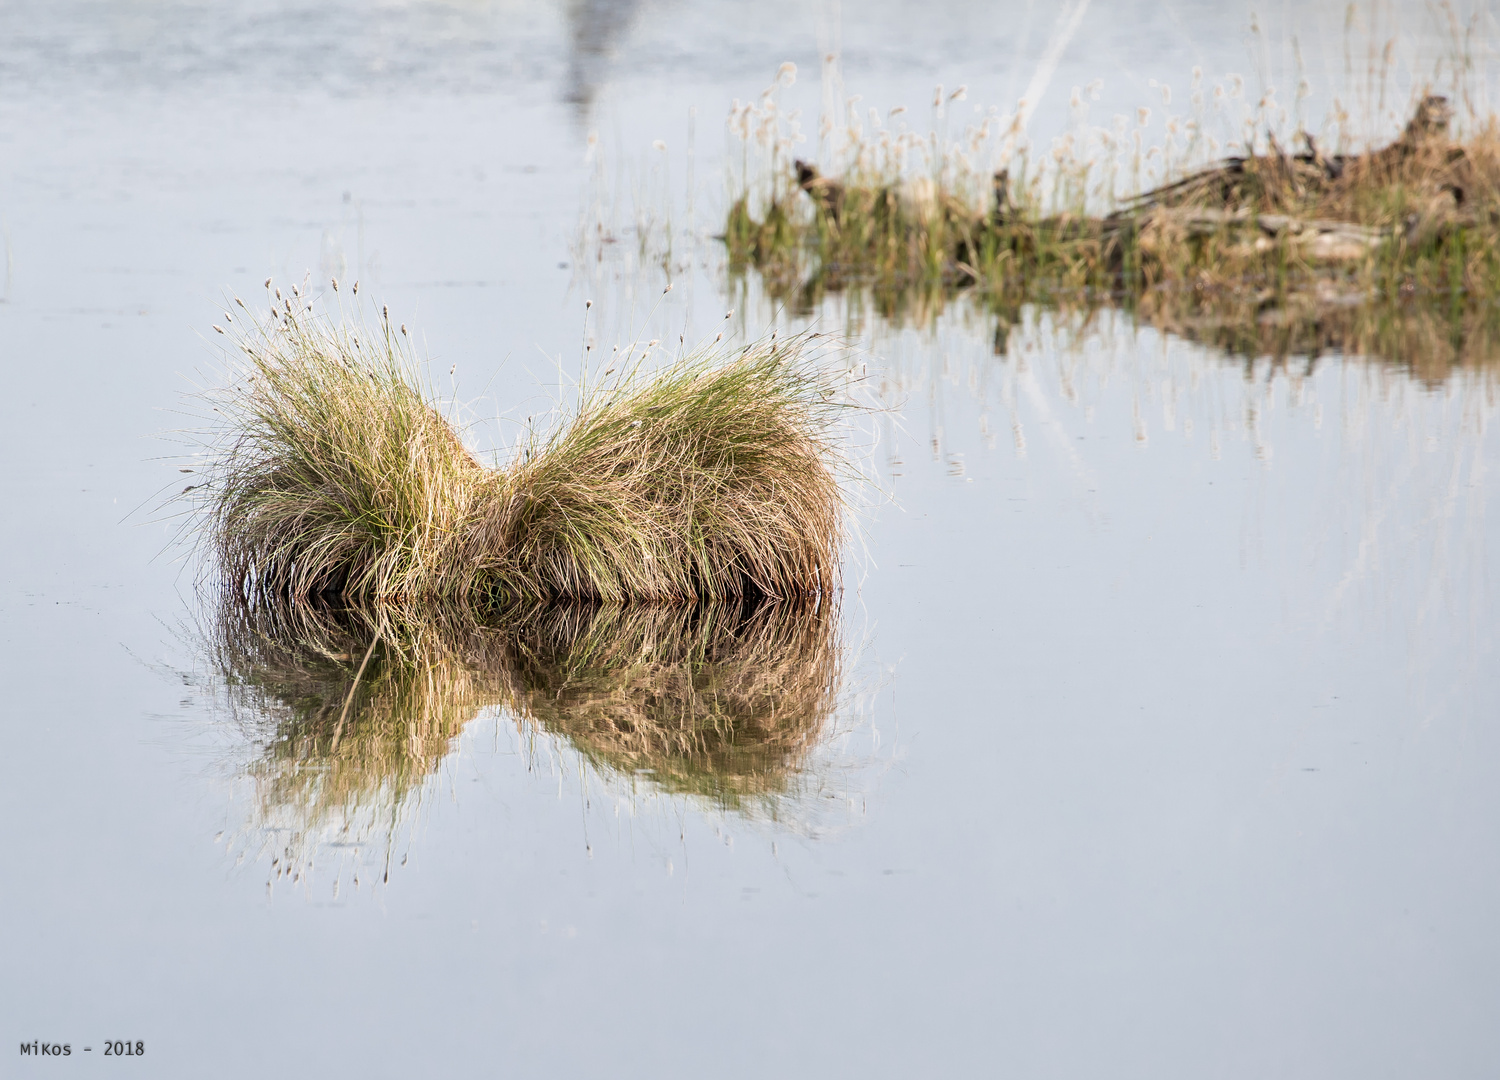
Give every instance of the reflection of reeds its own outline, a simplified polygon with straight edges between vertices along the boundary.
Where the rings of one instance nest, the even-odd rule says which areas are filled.
[[[1208,299],[1189,293],[1157,293],[1146,296],[1130,311],[1136,322],[1238,357],[1284,361],[1304,357],[1310,365],[1324,356],[1360,356],[1405,371],[1429,385],[1440,384],[1457,370],[1493,369],[1500,365],[1500,315],[1492,305],[1462,305],[1455,309],[1444,305],[1409,303],[1391,305],[1350,303],[1348,296],[1333,291],[1286,297],[1280,305],[1259,304],[1254,297]]]
[[[465,726],[485,708],[503,708],[523,730],[563,737],[600,773],[667,793],[700,797],[718,808],[750,812],[796,793],[796,777],[835,709],[842,675],[837,613],[828,606],[763,603],[754,607],[542,607],[498,625],[480,626],[467,619],[374,627],[360,614],[308,608],[258,610],[230,603],[217,624],[216,657],[235,717],[258,749],[243,773],[253,786],[255,823],[275,834],[277,865],[292,875],[304,872],[322,843],[373,847],[386,852]]]

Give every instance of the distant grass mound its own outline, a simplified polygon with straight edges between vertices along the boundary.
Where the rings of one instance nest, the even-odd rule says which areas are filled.
[[[1417,98],[1403,131],[1389,143],[1357,153],[1328,152],[1304,134],[1290,150],[1267,128],[1238,152],[1132,197],[1116,197],[1117,160],[1069,157],[1062,146],[1043,164],[1002,148],[1005,167],[984,174],[966,145],[851,127],[827,171],[783,152],[791,140],[766,137],[771,157],[743,167],[742,187],[729,207],[723,236],[732,268],[756,268],[773,297],[796,311],[812,311],[826,293],[868,288],[883,316],[922,320],[954,296],[974,295],[1011,322],[1026,303],[1078,308],[1117,303],[1151,324],[1249,353],[1313,352],[1329,348],[1399,350],[1430,330],[1408,325],[1413,301],[1441,310],[1452,340],[1495,336],[1495,299],[1500,296],[1500,126],[1479,116],[1462,138],[1452,135],[1453,110],[1445,96],[1427,93]],[[730,119],[748,145],[783,122],[768,96],[749,122]]]
[[[676,602],[807,598],[830,594],[838,585],[843,523],[842,454],[834,431],[848,404],[841,375],[816,361],[809,336],[760,343],[729,353],[699,352],[647,371],[639,363],[580,391],[578,403],[549,431],[528,430],[509,465],[486,468],[467,450],[451,424],[429,402],[402,328],[396,330],[384,315],[373,332],[316,315],[304,296],[277,293],[271,318],[241,315],[224,331],[236,339],[243,362],[231,386],[213,399],[223,419],[197,499],[206,517],[205,537],[229,591],[256,602],[334,601],[348,606],[450,604],[476,612],[558,601]]]

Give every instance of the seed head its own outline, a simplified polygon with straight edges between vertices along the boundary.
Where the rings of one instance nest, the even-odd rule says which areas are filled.
[[[331,279],[333,291],[338,292],[338,282],[336,277]]]

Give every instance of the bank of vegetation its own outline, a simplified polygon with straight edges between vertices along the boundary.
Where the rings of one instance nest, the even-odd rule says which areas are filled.
[[[826,294],[860,290],[890,318],[922,318],[959,295],[975,298],[1000,317],[1000,335],[1029,303],[1067,309],[1121,306],[1143,322],[1234,351],[1256,355],[1339,350],[1393,352],[1435,337],[1450,358],[1468,349],[1492,353],[1500,334],[1493,301],[1500,293],[1500,126],[1492,116],[1469,117],[1458,135],[1450,99],[1427,91],[1417,96],[1398,135],[1368,149],[1345,149],[1302,133],[1279,140],[1264,99],[1230,153],[1216,156],[1204,130],[1204,92],[1196,75],[1192,97],[1200,118],[1170,122],[1166,150],[1142,152],[1139,131],[1116,130],[1060,139],[1044,157],[1028,147],[1018,117],[988,118],[951,139],[938,132],[953,98],[934,97],[934,132],[922,137],[873,112],[864,124],[848,108],[821,123],[818,161],[798,158],[799,125],[776,108],[780,80],[755,104],[734,108],[729,129],[742,147],[723,235],[732,271],[757,270],[772,296],[796,311],[811,312]]]

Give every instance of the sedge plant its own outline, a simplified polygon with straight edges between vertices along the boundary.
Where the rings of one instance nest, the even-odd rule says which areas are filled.
[[[557,601],[670,602],[809,598],[829,595],[838,587],[848,465],[838,431],[851,402],[846,379],[813,335],[762,341],[727,352],[712,346],[649,368],[643,359],[587,386],[548,430],[528,429],[508,462],[483,465],[433,403],[404,325],[395,326],[384,310],[374,326],[318,313],[301,289],[286,297],[276,290],[271,314],[254,316],[246,304],[221,332],[232,338],[239,354],[228,386],[212,396],[220,422],[209,438],[207,480],[194,489],[208,547],[228,592],[256,602],[396,606],[447,605],[478,613]]]

